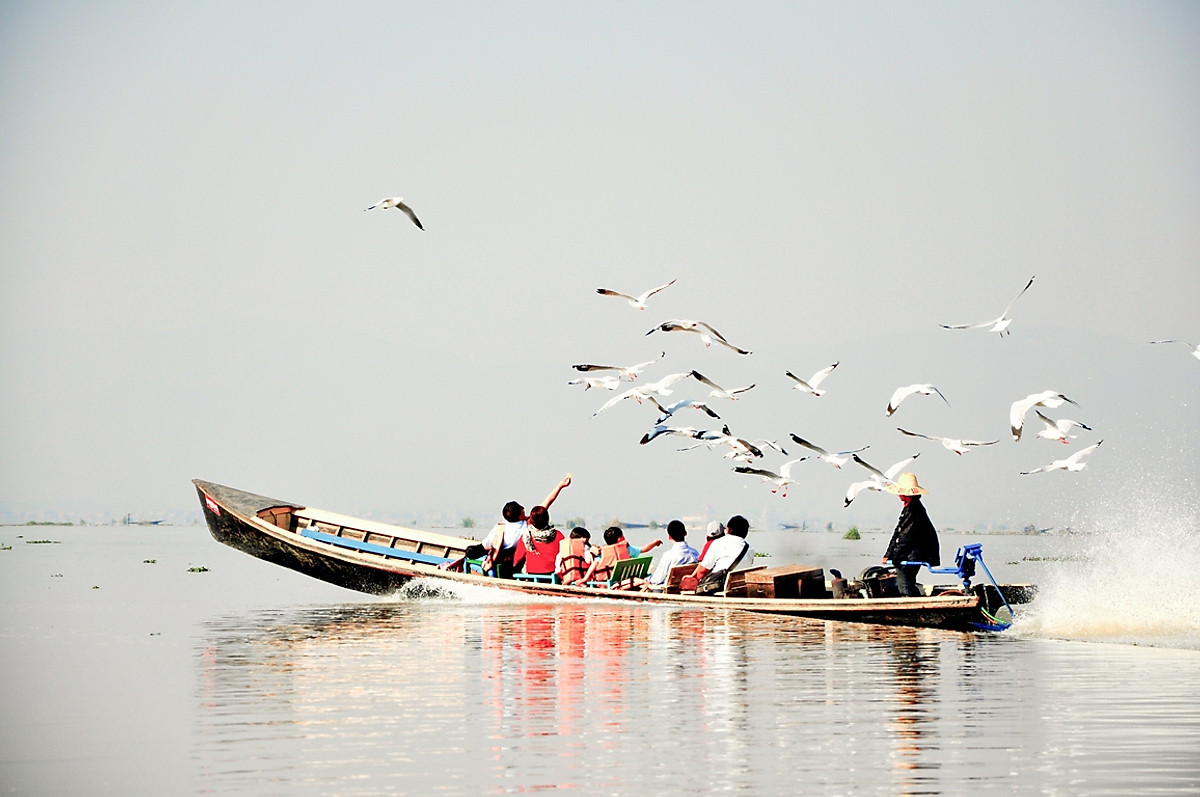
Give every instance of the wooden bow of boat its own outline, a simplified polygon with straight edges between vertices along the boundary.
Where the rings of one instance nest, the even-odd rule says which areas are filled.
[[[499,579],[484,575],[447,570],[438,566],[463,557],[479,541],[365,520],[276,499],[201,480],[193,480],[211,535],[218,541],[256,557],[349,589],[374,594],[391,594],[414,578],[432,578],[510,590],[551,598],[603,598],[667,604],[688,607],[718,607],[813,618],[961,630],[995,627],[989,616],[988,590],[978,586],[968,594],[942,594],[919,598],[746,597],[675,594]],[[1003,587],[1009,603],[1025,602],[1020,588]]]

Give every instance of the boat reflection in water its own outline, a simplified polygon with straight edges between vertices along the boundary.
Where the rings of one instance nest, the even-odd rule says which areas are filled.
[[[201,646],[199,775],[204,788],[319,790],[352,777],[369,792],[402,776],[405,791],[471,793],[552,788],[688,791],[715,789],[779,790],[802,779],[844,789],[871,785],[917,789],[924,780],[1010,771],[991,749],[958,751],[952,771],[944,774],[944,748],[962,736],[962,699],[985,715],[995,706],[976,685],[974,654],[989,638],[955,632],[826,622],[722,610],[695,611],[590,601],[490,604],[420,600],[321,607],[222,619],[208,623]],[[948,682],[960,699],[947,700]],[[262,764],[247,772],[248,757]]]

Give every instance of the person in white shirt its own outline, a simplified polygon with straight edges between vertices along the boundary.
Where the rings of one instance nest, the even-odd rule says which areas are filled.
[[[736,571],[754,567],[754,553],[746,539],[750,523],[742,516],[734,515],[726,525],[726,533],[712,542],[697,568],[681,585],[681,590],[693,590],[697,582],[709,573],[723,570]]]
[[[667,536],[675,544],[665,552],[648,580],[651,585],[658,586],[665,584],[672,568],[681,565],[696,563],[700,558],[698,552],[685,541],[686,535],[686,526],[678,519],[670,521],[667,527]]]

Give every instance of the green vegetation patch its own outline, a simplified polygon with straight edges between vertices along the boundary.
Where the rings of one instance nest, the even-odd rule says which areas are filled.
[[[59,544],[62,542],[58,540],[44,539],[39,539],[37,540],[26,540],[26,544]]]
[[[209,572],[208,568],[204,566],[193,566],[188,569],[188,572],[198,573]]]
[[[860,540],[861,536],[857,526],[851,526],[849,530],[844,534],[842,538],[848,540]]]

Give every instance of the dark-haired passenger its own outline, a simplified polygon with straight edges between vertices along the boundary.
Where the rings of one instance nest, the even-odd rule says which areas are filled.
[[[550,576],[555,573],[555,561],[560,549],[560,544],[565,538],[562,532],[552,527],[548,510],[543,506],[536,506],[530,512],[526,527],[520,541],[515,547],[514,566],[527,574]]]
[[[512,578],[517,544],[525,534],[528,520],[523,508],[517,501],[509,501],[504,506],[502,512],[503,521],[495,525],[482,542],[487,552],[483,566],[485,572],[493,570],[499,578]],[[563,489],[571,484],[571,475],[567,474],[539,506],[547,510],[554,502]]]
[[[697,551],[686,542],[687,531],[682,521],[676,519],[669,522],[667,526],[667,536],[673,543],[672,547],[663,554],[653,573],[649,576],[648,581],[651,586],[658,587],[664,585],[673,567],[700,562],[700,557]]]

